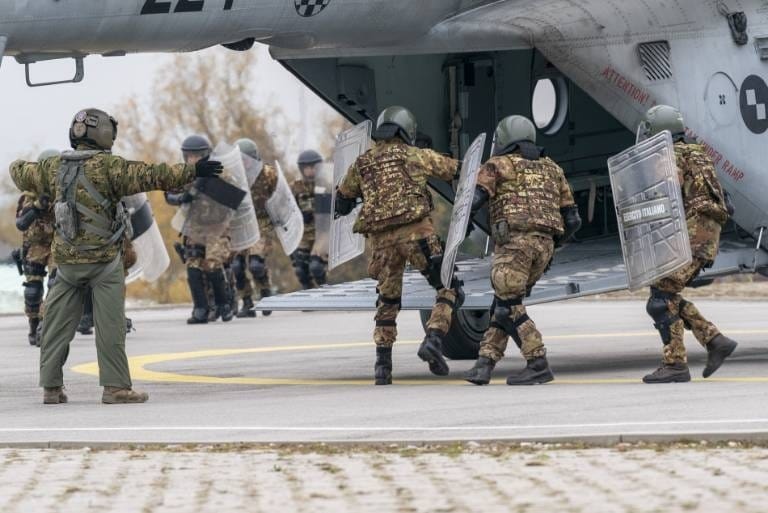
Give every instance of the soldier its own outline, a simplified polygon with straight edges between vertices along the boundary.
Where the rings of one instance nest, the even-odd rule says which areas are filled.
[[[513,338],[527,363],[524,369],[508,377],[507,385],[526,385],[546,383],[554,379],[546,358],[546,350],[540,333],[526,312],[523,301],[550,265],[556,244],[569,238],[580,228],[581,222],[570,187],[561,168],[536,146],[536,129],[531,121],[521,116],[510,116],[500,121],[495,134],[493,156],[480,170],[472,208],[475,213],[490,200],[492,234],[496,244],[491,279],[495,294],[491,324],[481,343],[478,360],[465,376],[466,381],[479,385],[487,385],[497,362],[503,358],[509,337]]]
[[[47,272],[53,274],[53,265],[51,257],[51,244],[53,240],[54,226],[53,214],[48,196],[38,196],[33,193],[25,193],[20,198],[17,213],[16,227],[23,233],[22,249],[17,258],[20,263],[20,269],[25,276],[24,289],[25,313],[28,319],[29,326],[28,341],[30,345],[39,346],[38,329],[43,316],[42,307],[44,292],[43,282]],[[59,152],[55,150],[46,150],[39,155],[38,162],[42,162],[49,158],[58,156]]]
[[[268,199],[275,193],[278,180],[277,170],[269,164],[264,164],[261,171],[251,187],[251,193],[259,225],[261,239],[251,248],[236,254],[233,262],[233,266],[238,292],[243,302],[243,306],[237,317],[256,317],[252,295],[254,283],[262,298],[270,297],[272,293],[272,285],[267,260],[272,253],[275,231],[266,208]],[[262,157],[257,145],[253,140],[244,138],[236,142],[242,153],[262,164]],[[263,311],[263,315],[269,316],[272,311]],[[246,272],[250,273],[250,280]]]
[[[188,284],[194,305],[192,316],[187,320],[187,324],[204,324],[217,320],[220,316],[223,322],[232,321],[233,313],[227,291],[227,283],[223,264],[230,258],[229,238],[226,233],[215,242],[207,245],[190,237],[184,237],[183,242]],[[182,142],[182,152],[185,163],[191,166],[208,158],[212,152],[212,145],[204,135],[191,135]],[[165,197],[169,204],[179,206],[195,200],[198,191],[189,183],[182,191],[166,192]],[[206,283],[211,286],[214,306],[210,306]]]
[[[433,208],[432,197],[427,186],[427,177],[432,176],[445,180],[453,180],[459,162],[430,150],[416,148],[413,144],[416,133],[416,121],[412,113],[402,107],[393,106],[384,110],[379,117],[374,137],[376,144],[352,165],[338,189],[335,209],[337,215],[347,215],[355,208],[357,197],[362,199],[362,210],[354,228],[355,232],[363,234],[371,241],[373,253],[368,269],[369,275],[378,281],[378,297],[374,339],[376,346],[375,385],[387,385],[392,383],[392,348],[397,336],[396,319],[401,306],[402,279],[407,262],[417,269],[437,291],[437,297],[427,328],[427,334],[418,351],[418,356],[428,363],[432,373],[443,376],[448,374],[449,368],[442,355],[442,341],[450,327],[454,310],[460,306],[464,296],[459,283],[455,280],[448,289],[441,283],[440,272],[444,247],[435,232],[431,214]]]
[[[649,137],[666,130],[670,131],[673,137],[677,164],[693,260],[691,264],[651,285],[647,311],[654,321],[663,343],[663,364],[654,372],[642,378],[645,383],[687,382],[691,380],[683,338],[685,329],[691,330],[698,341],[707,351],[707,361],[702,377],[709,378],[735,350],[737,343],[721,334],[715,325],[703,317],[694,304],[684,299],[681,293],[702,271],[712,265],[718,252],[721,229],[729,218],[729,209],[725,194],[718,180],[712,160],[701,145],[686,141],[684,121],[680,112],[673,107],[662,105],[649,109],[641,126],[642,135]]]
[[[63,368],[82,308],[85,286],[93,288],[96,325],[96,344],[101,384],[104,388],[102,402],[108,404],[146,402],[149,395],[133,390],[125,349],[124,275],[121,250],[130,216],[120,200],[125,196],[158,189],[178,188],[198,177],[211,177],[223,171],[220,163],[202,159],[194,166],[181,164],[173,166],[130,161],[110,154],[117,132],[117,121],[99,109],[87,109],[76,113],[68,133],[74,151],[36,163],[19,160],[11,164],[10,173],[15,184],[21,191],[54,198],[55,232],[52,248],[53,257],[58,266],[57,279],[46,300],[46,314],[43,326],[40,363],[40,384],[44,389],[44,404],[58,404],[68,402],[63,385]]]
[[[323,161],[323,157],[317,152],[313,150],[306,150],[300,154],[297,163],[301,177],[293,182],[291,188],[304,218],[304,235],[298,249],[291,256],[296,277],[304,289],[308,289],[326,284],[327,262],[322,255],[312,253],[316,238],[315,225],[315,179],[318,167]]]

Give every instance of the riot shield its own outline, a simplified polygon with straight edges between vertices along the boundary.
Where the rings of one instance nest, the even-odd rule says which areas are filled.
[[[315,180],[315,214],[314,212],[316,237],[312,252],[313,255],[318,255],[326,261],[328,260],[329,248],[330,226],[332,217],[333,165],[325,163],[317,169]]]
[[[457,186],[449,231],[446,243],[441,271],[441,279],[444,287],[450,287],[453,277],[456,259],[460,245],[464,241],[471,216],[471,208],[478,176],[482,161],[482,157],[486,138],[486,134],[482,133],[476,138],[465,154],[461,170],[460,178]]]
[[[303,216],[279,163],[275,162],[278,178],[276,189],[272,196],[267,201],[266,209],[276,233],[286,255],[291,255],[298,247],[304,234],[304,225]]]
[[[344,132],[338,136],[334,153],[334,167],[331,211],[335,213],[336,189],[358,157],[364,153],[371,147],[372,122],[368,120]],[[359,206],[348,215],[331,220],[330,230],[329,253],[329,271],[364,253],[365,247],[365,239],[362,235],[353,233],[354,225],[360,213],[362,206]]]
[[[647,139],[608,160],[609,173],[618,219],[622,248],[630,290],[635,290],[648,285],[688,265],[692,260],[686,220],[671,133],[666,131]]]
[[[224,171],[218,178],[197,179],[191,190],[195,200],[182,206],[172,221],[172,227],[196,243],[206,245],[214,242],[230,229],[230,225],[239,206],[250,197],[248,193],[247,180],[238,148],[221,143],[216,148],[211,156],[211,160],[217,160],[223,163]],[[242,233],[245,239],[252,233]]]
[[[137,257],[136,263],[127,271],[126,283],[141,279],[147,282],[154,282],[163,274],[170,264],[170,259],[158,226],[154,218],[150,204],[145,193],[141,193],[123,198],[123,202],[129,210],[133,231],[132,244]]]
[[[248,187],[252,186],[258,178],[262,171],[264,166],[263,160],[257,160],[253,158],[248,155],[241,153],[247,179]]]
[[[241,251],[249,248],[258,242],[261,237],[252,197],[249,191],[244,198],[235,212],[229,230],[231,251]],[[225,170],[232,170],[231,178],[235,185],[243,190],[250,191],[249,179],[245,165],[247,156],[242,154],[237,146],[224,146],[220,145],[216,147]],[[250,161],[257,162],[249,157]]]

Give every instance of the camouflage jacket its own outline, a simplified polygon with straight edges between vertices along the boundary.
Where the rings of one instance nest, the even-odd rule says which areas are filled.
[[[429,176],[448,181],[453,180],[459,164],[456,160],[428,149],[421,149],[408,145],[397,139],[377,142],[373,148],[358,158],[349,170],[339,187],[339,193],[347,198],[363,198],[363,207],[354,228],[357,233],[369,234],[382,232],[421,221],[429,216],[433,209],[432,198],[427,183]]]
[[[53,240],[54,231],[54,218],[52,208],[50,208],[34,221],[27,230],[23,232],[23,246],[27,247],[30,245],[45,245],[50,246]],[[25,209],[35,206],[37,201],[37,194],[25,193],[20,196],[17,211],[17,217]]]
[[[299,208],[303,215],[304,221],[304,233],[300,244],[299,249],[307,251],[311,251],[314,245],[316,235],[314,219],[315,205],[315,188],[314,181],[299,178],[291,184],[291,189],[296,200]]]
[[[491,199],[490,203],[491,221],[494,233],[502,223],[506,223],[505,230],[526,232],[535,231],[559,236],[564,233],[564,228],[561,209],[575,205],[572,192],[563,171],[555,162],[548,158],[543,158],[533,161],[514,153],[492,158],[482,166],[478,178],[478,184],[488,192]]]
[[[76,202],[100,214],[114,219],[117,204],[126,196],[154,190],[164,190],[180,188],[194,179],[195,171],[194,166],[158,164],[150,164],[134,161],[129,161],[106,152],[101,152],[85,161],[84,170],[86,178],[93,184],[97,191],[109,201],[109,205],[105,208],[92,199],[82,186],[78,185],[76,191]],[[61,161],[59,157],[44,160],[41,164],[19,160],[10,165],[10,177],[21,191],[56,198],[57,191],[56,179]],[[113,260],[119,252],[122,242],[118,242],[109,246],[93,250],[78,250],[56,234],[53,240],[53,256],[58,264],[104,263]],[[73,242],[78,245],[99,245],[100,239],[81,229]]]
[[[276,169],[272,165],[264,164],[262,171],[254,182],[250,189],[251,194],[257,217],[260,221],[268,217],[266,206],[269,199],[275,192],[278,181],[278,177]]]
[[[721,185],[717,177],[713,162],[701,145],[679,142],[674,145],[685,210],[687,218],[705,216],[723,225],[727,222],[728,216],[724,193]]]

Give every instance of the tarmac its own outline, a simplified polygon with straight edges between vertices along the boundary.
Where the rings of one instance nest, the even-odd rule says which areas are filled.
[[[271,316],[198,326],[186,326],[187,309],[149,309],[128,312],[137,330],[126,339],[135,388],[150,392],[150,401],[143,405],[109,406],[101,404],[93,336],[76,335],[65,371],[69,405],[44,406],[38,385],[38,350],[26,344],[26,319],[20,315],[0,318],[3,370],[0,374],[0,447],[124,446],[134,444],[189,444],[296,442],[398,442],[404,444],[441,441],[570,441],[601,445],[635,441],[720,440],[768,441],[768,321],[763,317],[768,305],[762,301],[697,301],[700,310],[740,344],[733,356],[712,379],[700,379],[706,354],[690,334],[686,338],[694,382],[686,384],[642,385],[642,376],[658,367],[662,346],[641,301],[575,301],[531,307],[528,311],[544,335],[556,381],[539,387],[506,387],[504,377],[524,364],[513,343],[495,372],[492,386],[476,387],[460,379],[473,362],[452,360],[449,378],[433,377],[415,353],[423,332],[416,312],[403,312],[399,320],[400,334],[394,357],[394,386],[373,387],[372,313],[275,313]]]

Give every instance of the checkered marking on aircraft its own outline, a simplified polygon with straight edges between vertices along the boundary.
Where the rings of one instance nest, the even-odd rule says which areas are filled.
[[[757,98],[756,89],[750,89],[746,91],[747,101],[747,105],[751,106],[756,108],[756,116],[758,120],[764,120],[768,119],[766,111],[766,103],[758,103]]]
[[[299,15],[303,17],[311,17],[320,13],[330,4],[331,0],[294,0],[295,7]]]

